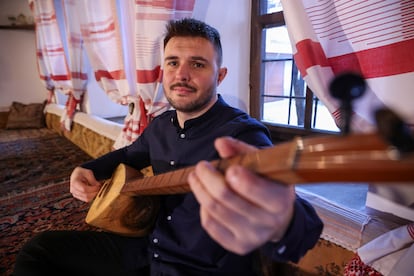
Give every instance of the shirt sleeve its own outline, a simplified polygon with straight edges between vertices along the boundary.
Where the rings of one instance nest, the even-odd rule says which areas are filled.
[[[268,129],[263,126],[263,125],[256,123],[248,122],[250,123],[244,123],[244,125],[233,133],[234,138],[235,138],[244,142],[251,145],[255,146],[259,148],[263,148],[268,147],[273,145]]]
[[[301,257],[310,249],[314,247],[319,238],[323,228],[323,224],[313,207],[305,200],[296,195],[294,210],[294,215],[290,225],[283,238],[277,242],[268,242],[260,249],[264,255],[272,260],[280,262],[288,262],[286,261],[298,262]],[[243,129],[238,133],[237,138],[247,143],[260,147],[266,147],[272,145],[267,129],[263,130],[259,125],[254,125]]]
[[[138,170],[140,170],[150,165],[150,160],[144,130],[144,133],[135,141],[130,145],[108,153],[94,160],[85,163],[81,165],[81,167],[92,170],[96,179],[99,180],[110,178],[117,167],[119,165],[122,163],[127,165]]]
[[[277,242],[267,242],[261,249],[262,253],[273,261],[284,262],[292,261],[296,263],[303,257],[308,250],[314,247],[320,237],[323,228],[323,224],[312,206],[305,200],[297,196],[294,207],[295,209],[293,218],[290,225],[283,238]]]

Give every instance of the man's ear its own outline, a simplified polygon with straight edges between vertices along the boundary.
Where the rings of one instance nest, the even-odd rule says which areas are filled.
[[[227,74],[227,68],[225,67],[223,67],[219,69],[219,72],[217,81],[217,85],[219,85],[225,77]]]

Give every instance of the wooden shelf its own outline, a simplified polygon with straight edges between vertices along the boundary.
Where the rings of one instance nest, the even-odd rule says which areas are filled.
[[[0,29],[18,30],[33,30],[35,29],[35,25],[0,25]]]

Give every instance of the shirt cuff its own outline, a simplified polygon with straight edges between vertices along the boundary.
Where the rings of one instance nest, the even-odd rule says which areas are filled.
[[[308,202],[297,196],[295,203],[294,215],[290,224],[290,225],[283,238],[277,242],[267,242],[262,248],[262,252],[273,260],[281,262],[298,262],[306,253],[310,249],[314,247],[318,240],[322,231],[323,224],[313,208]]]

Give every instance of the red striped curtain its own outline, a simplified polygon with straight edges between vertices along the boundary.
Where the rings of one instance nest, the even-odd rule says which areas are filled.
[[[88,80],[85,65],[85,58],[87,58],[94,72],[95,78],[100,86],[109,98],[119,104],[131,106],[130,112],[125,119],[125,125],[122,132],[115,143],[113,148],[118,148],[132,143],[142,132],[153,117],[163,112],[169,108],[162,89],[162,69],[163,39],[166,23],[170,20],[192,16],[195,0],[177,0],[149,1],[129,0],[125,1],[103,0],[98,1],[86,0],[62,0],[65,18],[60,21],[64,23],[67,36],[67,54],[60,36],[53,0],[29,0],[37,20],[37,24],[39,66],[42,78],[49,89],[53,89],[58,81],[60,88],[68,93],[67,113],[63,118],[66,128],[69,129],[75,108],[80,102]],[[66,60],[65,55],[69,57],[69,66]]]
[[[130,51],[136,50],[130,47],[130,41],[127,37],[132,35],[130,25],[127,20],[133,13],[133,9],[126,9],[121,17],[118,16],[117,2],[112,0],[100,0],[98,6],[96,1],[71,0],[76,2],[78,7],[75,19],[81,23],[81,32],[88,58],[93,69],[96,81],[106,94],[111,100],[122,105],[127,105],[136,102],[137,95],[132,82],[128,78],[132,77],[128,70],[134,70],[135,66],[134,61],[131,57]],[[115,143],[114,148],[119,148],[132,142],[134,140],[125,141],[125,133],[129,133],[134,126],[127,117],[125,120],[125,125],[122,132]],[[131,1],[119,1],[119,6],[125,5],[129,5]],[[123,27],[127,30],[121,30],[121,21],[124,21]]]
[[[81,33],[82,37],[89,61],[94,71],[95,78],[100,86],[105,92],[109,98],[118,103],[123,104],[127,103],[126,99],[130,94],[125,72],[123,53],[123,48],[118,17],[117,14],[116,1],[110,0],[100,0],[99,2],[93,1],[71,0],[76,3],[77,9],[76,17],[71,19],[80,22]]]
[[[58,24],[53,0],[45,0],[41,1],[29,0],[29,5],[34,17],[36,28],[36,47],[37,63],[40,79],[44,84],[48,91],[48,101],[49,103],[54,101],[54,91],[58,90],[67,92],[71,90],[70,71],[68,67],[63,45]]]
[[[125,125],[122,132],[115,143],[113,148],[119,148],[133,142],[143,131],[152,117],[158,115],[169,108],[168,104],[164,97],[161,84],[162,71],[161,67],[163,50],[162,41],[165,29],[165,25],[168,20],[191,16],[194,5],[194,0],[142,1],[121,1],[117,2],[112,0],[100,0],[98,5],[93,1],[70,0],[77,5],[77,14],[72,15],[71,20],[76,20],[80,22],[82,39],[91,65],[98,83],[110,98],[117,103],[131,106],[130,112],[125,119]]]
[[[333,77],[341,73],[352,71],[360,74],[367,80],[368,88],[363,98],[356,101],[354,108],[355,113],[351,126],[354,131],[366,131],[373,128],[373,110],[381,105],[386,105],[395,111],[409,123],[414,124],[414,99],[413,95],[414,73],[414,1],[406,0],[395,0],[381,1],[377,0],[355,1],[347,1],[287,0],[281,0],[288,30],[293,47],[294,58],[302,75],[309,86],[320,100],[325,104],[334,117],[338,125],[340,125],[339,103],[329,95],[328,86]]]
[[[134,84],[132,88],[135,96],[128,98],[128,103],[134,107],[131,113],[127,115],[123,132],[115,144],[115,148],[119,148],[132,142],[139,136],[153,117],[163,112],[169,108],[168,102],[165,99],[161,83],[162,73],[163,35],[164,36],[166,23],[170,20],[187,17],[191,17],[195,0],[168,0],[164,1],[134,1],[133,5],[124,4],[121,8],[122,13],[126,19],[125,23],[133,28],[124,27],[126,37],[134,38],[131,44],[133,45],[133,53],[129,52],[130,56],[134,57],[135,67],[131,73]],[[131,17],[130,10],[134,11]]]
[[[70,130],[72,121],[76,108],[80,105],[83,94],[85,90],[87,80],[82,61],[82,53],[80,39],[73,36],[73,30],[77,30],[74,24],[68,26],[66,33],[71,35],[66,42],[69,52],[67,56],[57,20],[56,11],[53,0],[29,0],[29,4],[34,16],[36,24],[36,33],[37,59],[40,78],[44,83],[49,92],[48,103],[52,102],[56,91],[63,93],[68,96],[61,122],[66,130]]]
[[[68,131],[71,125],[76,106],[81,105],[88,80],[83,41],[80,28],[80,22],[77,20],[73,20],[78,13],[79,8],[76,1],[63,1],[63,6],[64,20],[66,31],[67,54],[69,57],[69,65],[71,73],[73,90],[71,92],[66,104],[66,108],[67,112],[64,113],[62,117],[62,121],[65,122],[65,127]]]

